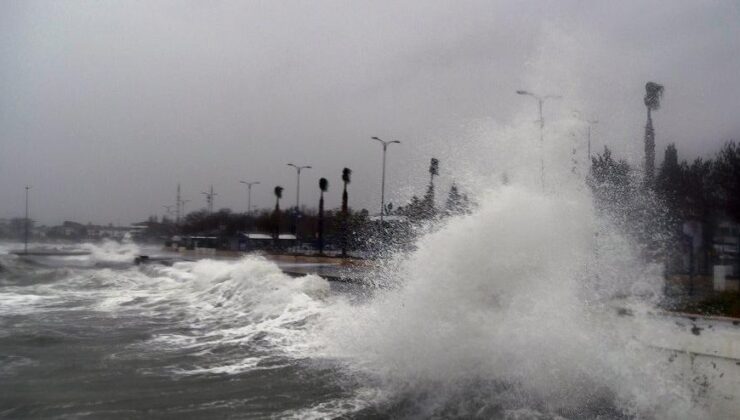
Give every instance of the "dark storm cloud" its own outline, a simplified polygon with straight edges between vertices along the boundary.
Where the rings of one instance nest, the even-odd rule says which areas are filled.
[[[218,193],[216,207],[244,208],[245,198],[238,179],[258,179],[264,184],[254,190],[254,201],[261,206],[270,205],[272,185],[283,184],[288,205],[293,203],[295,175],[286,162],[314,165],[303,177],[302,202],[314,206],[315,180],[325,175],[331,183],[328,206],[338,205],[341,167],[354,168],[353,205],[373,208],[377,200],[380,151],[369,136],[403,139],[404,143],[389,155],[391,198],[428,160],[442,136],[466,135],[459,128],[468,121],[492,119],[504,125],[519,112],[532,109],[512,92],[521,87],[556,89],[572,102],[561,104],[561,116],[574,106],[599,116],[599,139],[626,153],[640,136],[644,117],[641,101],[644,81],[655,79],[667,87],[664,107],[656,115],[659,148],[673,141],[685,157],[709,153],[740,132],[736,111],[740,88],[740,13],[736,2],[420,2],[51,2],[5,1],[0,4],[0,207],[0,218],[21,214],[23,184],[33,184],[34,216],[43,222],[76,221],[128,223],[162,211],[162,205],[173,202],[176,183],[181,182],[190,210],[204,205],[200,192],[214,184]]]

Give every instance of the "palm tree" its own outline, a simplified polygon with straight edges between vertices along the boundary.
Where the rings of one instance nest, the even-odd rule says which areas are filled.
[[[440,175],[439,174],[439,160],[435,158],[431,158],[429,170],[431,177],[431,181],[429,182],[433,183],[434,176]]]
[[[318,220],[318,230],[319,252],[320,255],[323,254],[324,246],[324,194],[328,189],[329,184],[327,179],[322,177],[319,181],[320,195],[319,207]]]
[[[455,182],[453,182],[450,188],[447,199],[445,208],[447,215],[457,214],[460,212],[461,206],[461,196],[459,192],[458,188]]]
[[[645,87],[646,91],[644,99],[644,103],[647,109],[647,122],[645,128],[644,149],[645,147],[645,184],[652,187],[655,171],[655,135],[652,122],[651,112],[660,108],[660,100],[664,91],[664,87],[658,83],[652,82],[648,82]]]
[[[424,212],[426,217],[432,217],[434,213],[435,207],[435,198],[434,177],[439,175],[439,160],[435,158],[431,158],[429,169],[430,177],[430,183],[426,194],[424,198]]]
[[[348,228],[348,220],[349,216],[348,205],[348,197],[347,186],[351,181],[351,176],[352,170],[345,167],[342,172],[342,181],[344,185],[343,187],[342,204],[341,210],[342,216],[342,239],[341,244],[342,248],[341,255],[345,259],[347,256]]]
[[[274,194],[276,198],[276,203],[273,215],[274,232],[273,236],[276,244],[277,245],[279,239],[280,223],[280,208],[279,203],[282,196],[283,191],[283,187],[277,185],[274,189]]]

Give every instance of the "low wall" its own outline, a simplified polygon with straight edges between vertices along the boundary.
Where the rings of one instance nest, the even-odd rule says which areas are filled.
[[[691,383],[697,396],[697,403],[706,408],[713,418],[735,419],[740,417],[740,319],[696,316],[687,314],[660,313],[649,316],[644,324],[637,325],[635,336],[641,341],[659,350],[664,351],[671,362],[679,366],[679,370]]]

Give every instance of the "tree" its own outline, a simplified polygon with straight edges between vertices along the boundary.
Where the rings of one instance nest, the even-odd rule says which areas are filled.
[[[697,158],[689,165],[684,161],[681,165],[684,171],[682,190],[685,206],[683,217],[689,220],[696,220],[702,223],[701,250],[695,265],[699,270],[706,271],[710,267],[713,250],[713,238],[716,226],[717,188],[714,182],[713,173],[714,161]]]
[[[664,206],[666,211],[662,221],[663,230],[661,233],[664,239],[663,254],[662,258],[667,270],[674,272],[682,272],[684,267],[683,259],[686,241],[686,237],[683,231],[683,223],[687,216],[686,185],[688,166],[686,161],[679,163],[677,150],[674,144],[669,144],[666,148],[663,161],[658,172],[655,182],[655,194],[658,199],[657,204]]]
[[[452,215],[459,214],[463,212],[463,198],[458,189],[457,185],[453,182],[451,187],[446,201],[445,210],[448,215]]]
[[[717,187],[717,193],[725,214],[736,221],[740,221],[740,147],[733,140],[724,145],[717,156],[713,170],[713,177]]]
[[[604,151],[601,155],[597,154],[592,159],[591,171],[588,179],[588,183],[591,187],[597,207],[613,215],[619,220],[626,222],[625,218],[629,212],[630,205],[633,192],[630,187],[630,168],[626,161],[622,160],[617,161],[612,158],[611,150],[605,146]]]
[[[430,164],[429,171],[431,178],[430,182],[433,183],[434,176],[438,176],[439,174],[439,160],[435,158],[431,158]]]
[[[612,158],[611,150],[605,145],[603,154],[592,157],[591,178],[592,182],[598,185],[602,185],[625,186],[629,184],[629,178],[628,176],[630,168],[626,161],[622,160],[617,161]]]
[[[435,158],[431,158],[429,169],[430,177],[430,182],[426,193],[424,197],[423,206],[424,206],[423,211],[425,217],[433,217],[435,213],[435,196],[434,177],[439,175],[439,160]]]
[[[653,183],[655,168],[655,135],[652,122],[651,112],[660,108],[660,100],[664,91],[664,87],[658,83],[652,82],[648,82],[645,87],[646,91],[644,99],[644,103],[647,109],[647,122],[645,128],[644,149],[645,147],[645,185],[649,187],[653,187]]]
[[[343,191],[342,198],[342,205],[341,209],[342,217],[342,229],[341,252],[341,256],[345,259],[347,256],[347,247],[349,232],[348,233],[349,225],[348,221],[349,217],[348,198],[347,186],[351,181],[352,170],[345,167],[342,172]]]
[[[328,189],[329,184],[327,179],[322,177],[319,181],[320,195],[319,207],[318,220],[318,231],[319,253],[323,255],[324,245],[324,194]]]
[[[284,190],[282,186],[276,186],[274,189],[274,194],[276,198],[276,203],[273,215],[273,219],[274,232],[273,236],[277,246],[278,243],[280,228],[280,208],[279,203],[282,196],[283,190]]]
[[[348,198],[347,185],[350,184],[352,171],[351,169],[345,167],[342,172],[342,176],[341,178],[343,183],[342,208],[342,213],[347,213],[348,209]]]
[[[685,207],[683,201],[684,193],[683,188],[686,166],[679,165],[677,149],[674,144],[669,144],[665,150],[664,159],[657,176],[655,185],[656,191],[668,207],[673,217],[680,217]]]

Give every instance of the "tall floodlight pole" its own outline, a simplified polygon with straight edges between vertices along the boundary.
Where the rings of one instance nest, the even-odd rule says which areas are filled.
[[[30,222],[29,217],[29,191],[31,187],[27,185],[25,188],[25,215],[24,238],[24,254],[27,254],[28,250],[29,226]]]
[[[175,207],[171,205],[163,205],[163,208],[165,208],[166,212],[165,214],[171,216],[172,214],[172,207]]]
[[[300,207],[299,208],[300,201],[299,203],[300,195],[300,175],[302,170],[305,169],[310,169],[313,167],[309,166],[299,166],[292,163],[288,163],[287,166],[290,166],[295,168],[297,172],[297,178],[296,201],[296,215],[298,214]]]
[[[400,144],[401,142],[397,140],[385,141],[377,137],[372,137],[371,139],[378,141],[382,144],[382,149],[383,153],[382,158],[382,164],[381,187],[381,209],[380,216],[381,226],[383,226],[383,220],[385,211],[384,196],[385,181],[386,159],[386,155],[387,149],[390,144]]]
[[[208,204],[208,212],[211,213],[213,212],[214,198],[217,194],[214,192],[213,185],[211,185],[210,188],[209,192],[202,192],[202,194],[206,196],[207,206]]]
[[[242,181],[239,182],[246,185],[248,190],[247,199],[247,210],[246,214],[251,214],[252,207],[251,204],[251,190],[253,185],[257,185],[261,183],[259,181],[251,182]]]
[[[587,149],[589,162],[591,159],[591,136],[592,126],[598,123],[599,121],[595,119],[590,120],[582,117],[580,112],[574,109],[573,113],[574,117],[583,123],[587,124],[587,143],[588,147]]]
[[[210,211],[211,206],[210,201],[210,196],[208,192],[201,192],[201,194],[205,195],[206,199],[207,207],[206,205],[206,209],[209,213]]]
[[[544,128],[543,105],[546,100],[551,99],[559,99],[562,97],[558,95],[552,95],[540,96],[530,92],[523,90],[517,90],[516,93],[520,95],[524,95],[533,97],[538,101],[539,119],[538,121],[540,126],[540,146],[541,180],[542,188],[545,189],[544,155]]]

